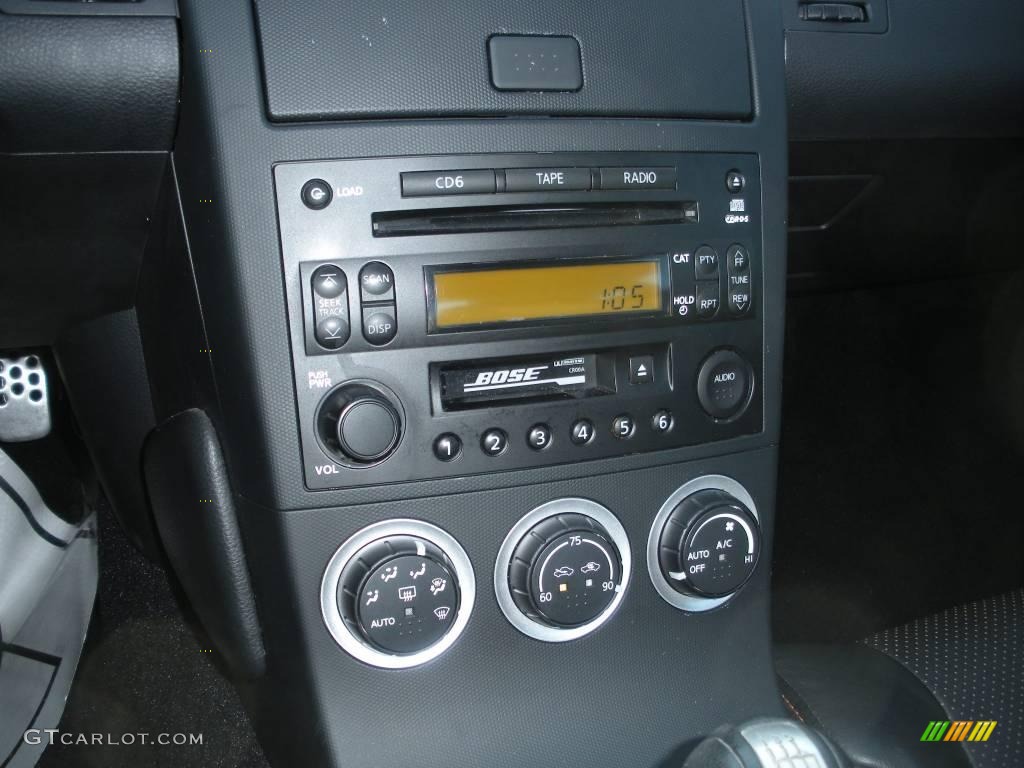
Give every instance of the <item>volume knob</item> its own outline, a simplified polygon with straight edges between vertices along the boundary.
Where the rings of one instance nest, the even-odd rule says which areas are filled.
[[[340,385],[330,392],[321,404],[317,418],[317,431],[321,442],[327,452],[342,463],[357,466],[371,465],[387,458],[397,446],[401,437],[402,421],[400,406],[396,397],[381,385],[369,382],[351,382]]]

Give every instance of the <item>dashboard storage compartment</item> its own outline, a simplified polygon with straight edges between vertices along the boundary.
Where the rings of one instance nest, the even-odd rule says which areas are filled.
[[[609,0],[526,0],[513,4],[453,0],[442,4],[401,1],[389,5],[389,13],[375,5],[328,0],[255,0],[269,118],[275,122],[371,118],[529,115],[632,116],[747,119],[752,111],[749,62],[742,0],[703,2],[652,0],[642,10]],[[517,38],[526,60],[518,70],[512,56],[493,58],[493,46]],[[556,49],[572,60],[554,61]],[[579,46],[551,45],[569,39]],[[534,48],[523,42],[537,37]]]

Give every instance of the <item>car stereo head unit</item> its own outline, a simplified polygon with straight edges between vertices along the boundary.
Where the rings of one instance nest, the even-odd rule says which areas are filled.
[[[761,323],[762,281],[759,166],[755,155],[657,153],[430,157],[281,164],[274,167],[307,486],[334,488],[518,469],[683,447],[760,432],[763,427],[759,382],[763,368]]]

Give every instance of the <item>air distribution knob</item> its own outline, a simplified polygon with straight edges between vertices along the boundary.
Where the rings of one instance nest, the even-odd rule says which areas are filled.
[[[401,407],[395,395],[378,383],[360,381],[342,384],[331,391],[323,400],[317,413],[317,434],[326,451],[339,462],[351,466],[368,466],[386,459],[398,445],[402,432]]]
[[[551,627],[566,628],[576,627],[593,621],[609,608],[622,584],[623,570],[619,551],[604,527],[590,516],[576,512],[551,516],[529,529],[515,547],[508,569],[508,585],[513,600],[520,611],[534,621]]]
[[[733,594],[748,580],[754,571],[760,551],[761,539],[757,521],[744,504],[727,492],[715,489],[699,490],[686,497],[670,513],[660,535],[658,550],[658,558],[662,574],[670,585],[679,593],[706,598],[721,598]]]
[[[338,609],[343,619],[372,647],[388,654],[413,654],[429,648],[439,642],[453,627],[460,601],[460,588],[454,567],[447,553],[434,543],[413,535],[396,535],[378,540],[362,548],[349,560],[340,577],[337,590]]]

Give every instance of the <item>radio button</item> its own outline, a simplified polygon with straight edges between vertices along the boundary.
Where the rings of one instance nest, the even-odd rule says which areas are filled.
[[[528,169],[505,169],[505,192],[515,193],[520,192],[553,191],[585,191],[591,189],[591,172],[589,168],[532,168]]]
[[[394,304],[385,306],[367,307],[363,309],[363,334],[366,341],[375,346],[380,346],[389,343],[395,336],[397,332],[397,322]]]
[[[615,418],[612,423],[612,434],[617,438],[623,440],[632,438],[635,433],[635,421],[629,414],[624,414]]]
[[[579,419],[572,426],[570,439],[573,444],[579,446],[585,445],[593,439],[594,433],[594,426],[592,422],[586,419]]]
[[[433,451],[436,458],[443,462],[453,461],[461,454],[462,446],[462,441],[458,436],[452,433],[444,433],[437,438],[433,444]]]
[[[717,252],[709,246],[704,245],[698,248],[694,255],[694,263],[696,278],[699,280],[717,280],[719,276],[719,260]]]
[[[601,190],[675,189],[677,172],[675,167],[613,167],[599,169]]]
[[[674,418],[671,412],[665,408],[656,412],[652,418],[651,425],[653,431],[657,433],[667,433],[671,431],[674,425]]]
[[[527,443],[531,449],[538,451],[544,450],[551,444],[552,438],[551,430],[549,426],[543,423],[532,426],[527,435]]]
[[[327,349],[338,349],[348,340],[350,332],[348,321],[342,317],[333,315],[320,320],[315,329],[315,337],[318,344]]]
[[[629,357],[629,381],[631,385],[647,384],[654,382],[654,360],[652,355],[643,355]]]
[[[496,428],[492,428],[485,431],[481,438],[481,448],[486,455],[491,456],[497,456],[503,453],[506,449],[508,445],[508,439],[507,435],[503,430]]]
[[[365,265],[360,272],[361,300],[365,302],[373,302],[394,301],[395,297],[394,286],[394,274],[388,266],[379,262],[372,262]]]
[[[696,299],[697,311],[698,316],[704,319],[709,319],[715,316],[719,310],[720,302],[720,287],[718,282],[712,282],[702,281],[697,284],[697,295]]]
[[[493,194],[496,188],[495,173],[492,169],[485,170],[438,171],[424,172],[407,172],[401,174],[402,197],[461,195],[468,194]]]

